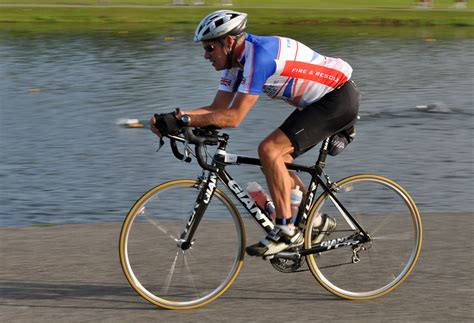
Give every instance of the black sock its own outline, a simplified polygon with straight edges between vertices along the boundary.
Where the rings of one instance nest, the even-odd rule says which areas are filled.
[[[293,224],[292,219],[293,218],[276,218],[275,220],[275,224],[280,225],[284,225]]]

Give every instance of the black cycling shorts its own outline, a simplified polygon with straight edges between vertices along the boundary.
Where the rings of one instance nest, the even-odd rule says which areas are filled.
[[[356,124],[358,113],[360,92],[353,81],[348,81],[340,87],[330,92],[314,103],[301,110],[297,109],[287,118],[279,128],[286,134],[292,143],[295,151],[291,154],[294,158],[302,154],[330,136]]]

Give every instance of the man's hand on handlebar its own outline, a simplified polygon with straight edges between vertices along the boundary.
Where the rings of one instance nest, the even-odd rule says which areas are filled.
[[[178,134],[183,127],[182,121],[177,119],[175,111],[170,113],[160,114],[155,114],[150,120],[150,127],[151,131],[160,137],[165,136],[170,134],[174,135]]]
[[[207,163],[205,147],[208,145],[217,145],[220,141],[224,142],[228,139],[228,135],[218,136],[217,128],[211,126],[203,128],[193,128],[185,127],[181,120],[178,120],[175,113],[168,113],[166,114],[155,114],[150,120],[150,128],[156,135],[160,137],[160,146],[158,150],[163,146],[164,142],[162,138],[164,136],[168,136],[170,140],[171,149],[175,157],[186,162],[191,162],[191,157],[184,155],[178,150],[177,141],[195,145],[195,155],[199,164],[203,169],[214,172],[218,172],[219,171],[217,167]],[[182,136],[179,134],[182,130]],[[172,135],[171,138],[167,135]]]
[[[156,120],[154,116],[152,116],[149,122],[150,130],[154,133],[161,138],[162,136],[159,131],[156,127],[155,125],[156,121]]]

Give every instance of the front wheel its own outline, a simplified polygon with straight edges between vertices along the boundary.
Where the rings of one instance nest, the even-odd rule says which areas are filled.
[[[352,223],[341,207],[337,205],[332,197],[326,191],[319,197],[310,211],[305,232],[305,249],[314,245],[317,219],[324,214],[334,219],[337,225],[329,232],[321,232],[325,235],[322,244],[332,245],[332,250],[306,256],[307,263],[312,274],[323,287],[334,294],[343,298],[357,300],[372,299],[383,295],[398,287],[414,268],[420,253],[422,242],[422,228],[420,215],[414,201],[402,187],[390,179],[377,175],[364,174],[347,177],[333,185],[335,196],[369,236],[371,241],[359,245],[345,246],[342,242],[344,238],[359,233],[357,226]]]
[[[138,294],[151,303],[164,308],[173,309],[189,309],[202,306],[214,300],[227,290],[236,277],[243,264],[245,241],[245,233],[242,220],[234,204],[221,190],[217,189],[194,234],[190,248],[181,248],[180,238],[187,227],[201,191],[199,183],[193,180],[175,180],[157,186],[146,193],[137,201],[125,218],[120,236],[119,249],[121,265],[127,279],[132,287]]]

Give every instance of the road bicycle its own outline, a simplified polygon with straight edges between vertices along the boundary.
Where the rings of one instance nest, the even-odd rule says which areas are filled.
[[[260,208],[238,182],[231,177],[226,168],[232,165],[246,165],[261,166],[260,159],[227,153],[229,136],[214,130],[185,128],[181,134],[168,136],[173,153],[178,159],[190,162],[192,153],[202,169],[202,174],[197,180],[177,179],[158,185],[147,192],[135,203],[124,220],[120,236],[119,247],[121,266],[130,285],[143,298],[159,307],[171,309],[190,309],[200,307],[218,298],[231,286],[243,265],[246,242],[245,223],[230,195],[229,191],[265,232],[270,232],[275,225],[264,209]],[[419,258],[422,242],[422,225],[419,212],[413,200],[404,188],[392,180],[375,174],[353,175],[333,183],[325,171],[329,141],[329,137],[322,142],[317,160],[313,166],[305,166],[292,163],[285,164],[290,171],[305,172],[312,176],[294,223],[304,232],[304,244],[267,257],[275,269],[288,273],[300,271],[305,262],[315,279],[328,291],[342,298],[354,300],[368,300],[384,295],[399,286],[411,272]],[[336,228],[330,232],[321,231],[315,226],[316,219],[324,214],[336,220]],[[183,154],[178,147],[178,141],[186,145]],[[316,193],[319,186],[323,191],[318,197]],[[211,146],[217,146],[212,154]],[[190,145],[195,145],[194,153]]]

